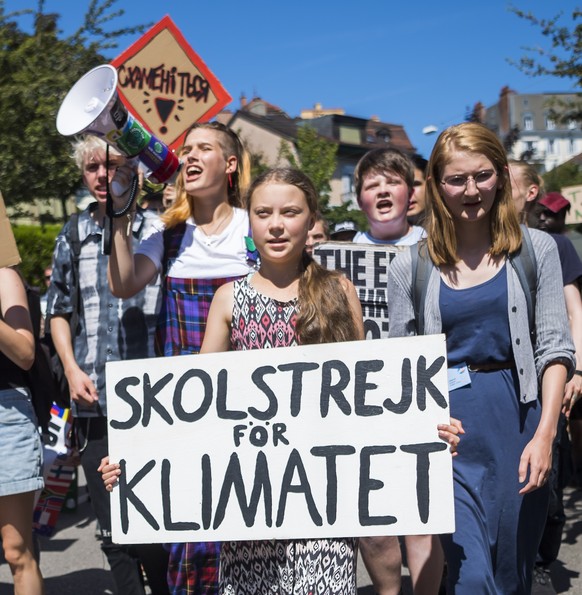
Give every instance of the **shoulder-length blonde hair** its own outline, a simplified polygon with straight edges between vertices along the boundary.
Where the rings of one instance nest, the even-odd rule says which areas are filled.
[[[187,131],[184,137],[186,139],[192,130],[201,129],[207,129],[216,131],[219,144],[226,159],[234,155],[237,160],[237,170],[231,174],[228,186],[228,203],[235,207],[241,207],[243,197],[250,182],[250,155],[235,132],[219,122],[203,122],[192,125]],[[161,218],[167,228],[171,228],[187,220],[194,212],[194,198],[186,193],[183,183],[182,175],[179,175],[176,184],[176,199]]]
[[[442,197],[444,190],[441,183],[443,171],[455,152],[463,152],[483,155],[492,162],[498,177],[498,188],[491,211],[490,222],[491,242],[490,255],[496,256],[516,251],[521,245],[522,236],[517,214],[512,196],[506,153],[501,143],[494,133],[483,125],[469,122],[452,126],[442,132],[435,143],[428,165],[426,191],[427,217],[426,221],[427,235],[427,244],[431,258],[436,266],[458,263],[457,241],[453,218]]]

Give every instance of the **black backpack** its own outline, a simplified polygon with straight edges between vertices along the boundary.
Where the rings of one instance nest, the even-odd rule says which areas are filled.
[[[509,261],[517,275],[525,295],[527,307],[530,336],[533,345],[535,345],[535,316],[537,281],[537,265],[529,231],[525,225],[521,225],[522,233],[522,243],[520,248],[515,252],[509,255]],[[423,335],[425,330],[424,311],[426,293],[432,265],[429,258],[425,240],[420,243],[411,247],[412,271],[412,297],[417,335]]]
[[[39,425],[43,433],[47,432],[51,414],[52,403],[59,400],[59,393],[57,383],[53,371],[50,352],[48,346],[42,342],[40,336],[42,315],[40,304],[40,297],[36,290],[31,287],[25,282],[25,286],[29,311],[32,324],[35,347],[35,357],[33,365],[29,370],[24,372],[27,385],[30,391],[33,405]]]

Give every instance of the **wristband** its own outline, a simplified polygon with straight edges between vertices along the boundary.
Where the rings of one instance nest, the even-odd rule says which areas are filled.
[[[582,370],[575,370],[574,373],[575,375],[582,376]]]

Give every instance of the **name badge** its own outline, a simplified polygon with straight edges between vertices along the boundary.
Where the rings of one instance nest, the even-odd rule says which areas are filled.
[[[469,371],[467,365],[464,363],[462,363],[448,368],[448,386],[449,392],[462,387],[466,386],[470,386],[471,382]]]

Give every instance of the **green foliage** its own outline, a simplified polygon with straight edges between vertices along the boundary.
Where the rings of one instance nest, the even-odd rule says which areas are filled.
[[[250,158],[251,174],[251,179],[254,179],[260,175],[264,172],[270,168],[266,161],[264,153],[262,151],[252,152],[249,151]]]
[[[108,13],[117,0],[91,0],[83,23],[72,36],[61,39],[57,24],[59,15],[43,13],[44,2],[39,0],[36,10],[27,9],[9,14],[5,14],[4,1],[0,0],[0,109],[2,115],[3,133],[0,137],[0,173],[1,187],[6,203],[10,205],[23,201],[70,196],[81,184],[78,170],[70,157],[71,139],[59,135],[55,126],[56,116],[62,99],[77,80],[90,69],[107,61],[102,54],[103,50],[115,47],[115,41],[122,36],[145,30],[148,25],[106,31],[104,26],[124,13],[123,9]],[[30,35],[20,30],[15,18],[22,14],[34,14],[34,32]]]
[[[526,20],[539,29],[541,34],[547,39],[550,48],[536,47],[526,47],[527,55],[520,58],[518,62],[512,61],[523,73],[532,76],[548,75],[563,78],[574,78],[578,87],[582,87],[582,23],[575,24],[577,20],[582,20],[582,9],[576,8],[572,11],[571,24],[567,26],[558,24],[563,12],[550,19],[539,19],[530,12],[525,12],[514,7],[509,7],[517,16]]]
[[[577,87],[582,88],[582,21],[582,10],[578,7],[572,10],[571,18],[567,25],[563,25],[559,22],[564,13],[560,13],[551,19],[541,19],[532,14],[510,6],[510,10],[519,17],[528,21],[537,28],[546,41],[546,47],[539,46],[522,48],[528,53],[517,61],[507,60],[528,76],[551,76],[560,78],[573,79]],[[552,108],[552,117],[564,124],[571,120],[582,121],[582,94],[577,101],[567,101],[556,100]]]
[[[325,214],[325,217],[329,224],[331,231],[335,224],[345,221],[353,221],[359,230],[364,231],[368,229],[368,223],[365,214],[359,209],[352,209],[346,204],[341,204],[343,205],[328,208]]]
[[[56,237],[62,226],[58,225],[35,226],[31,225],[14,225],[13,230],[16,242],[22,261],[19,267],[23,275],[30,285],[40,288],[44,288],[43,272],[45,267],[51,264],[55,243]]]
[[[547,192],[555,191],[560,192],[564,186],[582,185],[582,167],[578,164],[572,161],[569,161],[551,170],[542,176],[544,181],[544,185]]]
[[[291,166],[302,171],[309,176],[319,194],[321,211],[325,216],[328,210],[330,186],[330,182],[336,167],[337,145],[321,137],[313,127],[306,125],[298,127],[296,147],[298,159],[292,151],[287,142],[282,140],[279,149],[279,157],[285,158]]]

